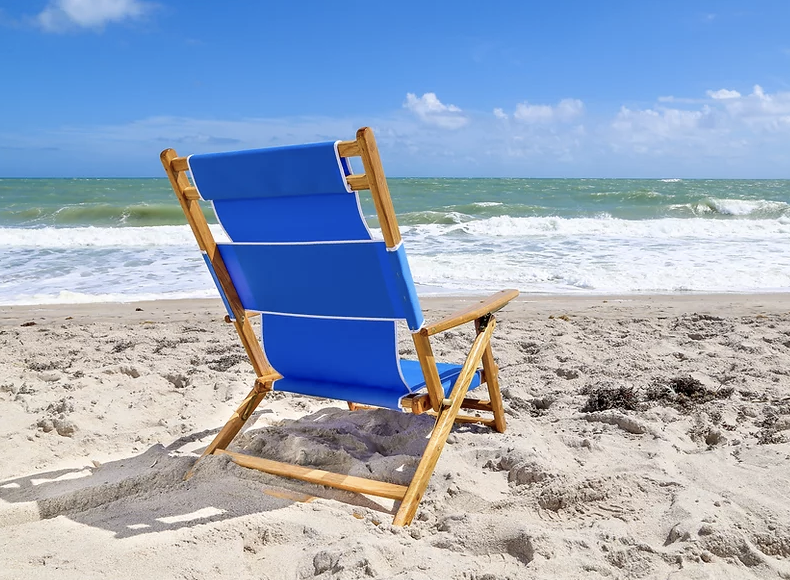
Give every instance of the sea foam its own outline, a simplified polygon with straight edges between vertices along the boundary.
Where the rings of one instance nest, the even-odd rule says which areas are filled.
[[[401,226],[413,276],[421,293],[444,292],[486,292],[512,286],[526,292],[565,293],[720,292],[790,291],[790,255],[786,250],[790,236],[790,218],[764,219],[737,219],[673,218],[628,220],[602,215],[584,218],[499,216],[457,223],[425,223]],[[188,226],[152,226],[146,227],[0,228],[0,304],[38,304],[63,302],[124,301],[217,295]],[[219,226],[211,226],[218,241],[228,240]],[[381,239],[381,229],[371,228],[375,239]]]
[[[84,227],[62,228],[52,227],[30,228],[0,228],[0,247],[17,248],[47,248],[114,247],[148,247],[194,245],[195,241],[189,226],[174,225],[172,226],[125,227]],[[217,241],[227,241],[227,237],[220,226],[212,224],[211,229]]]

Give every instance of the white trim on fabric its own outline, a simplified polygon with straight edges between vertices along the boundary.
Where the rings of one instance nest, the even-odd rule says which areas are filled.
[[[359,216],[362,223],[367,233],[372,241],[372,233],[366,221],[361,207],[361,203],[358,192],[354,190],[354,194],[358,211]]]
[[[225,236],[230,240],[230,244],[234,244],[238,242],[233,242],[232,238],[227,231],[219,217],[215,207],[215,200],[210,200],[211,207],[218,225]],[[215,244],[219,245],[220,243],[227,244],[227,242],[223,242],[217,243],[215,239]]]
[[[260,336],[259,343],[265,359],[268,363],[269,359],[266,354],[265,343],[263,337],[263,325],[264,323],[263,316],[261,316],[260,323]],[[276,390],[275,386],[277,381],[281,379],[276,379],[272,381],[272,390]],[[273,368],[270,362],[269,365]],[[279,373],[276,369],[274,370]],[[282,378],[287,378],[283,376]]]
[[[232,242],[232,238],[230,237],[218,215],[215,206],[215,200],[208,200],[211,205],[212,211],[214,212],[214,216],[220,228],[225,236]],[[193,154],[187,155],[187,161],[189,170],[192,175],[192,182],[199,196],[202,201],[206,201],[200,192],[196,176],[192,170],[190,160]]]
[[[387,252],[397,252],[403,244],[403,240],[401,239],[396,246],[392,247],[393,248],[388,247],[386,248]]]
[[[398,348],[397,323],[396,321],[393,325],[393,329],[395,333],[395,338],[394,342],[395,348],[395,358],[397,362],[397,366],[399,375],[402,381],[408,392],[407,394],[413,394],[414,392],[406,380],[404,376],[402,371],[400,353],[399,355]],[[400,406],[400,402],[403,397],[400,397],[398,403]]]
[[[222,288],[213,266],[210,259],[204,260],[210,269],[210,274],[220,295],[221,300],[228,313],[229,319],[235,322],[236,319],[230,306],[230,303],[225,292]],[[201,255],[208,258],[208,253],[204,250],[200,250]]]
[[[347,192],[352,193],[353,191],[348,183],[343,167],[340,155],[339,156],[338,145],[341,140],[336,140],[333,145],[336,158],[338,165],[339,172],[343,183]],[[350,163],[348,163],[349,175],[353,175],[353,170]]]
[[[289,316],[303,318],[330,319],[331,320],[347,320],[370,321],[386,321],[395,322],[406,319],[400,318],[387,318],[383,317],[379,318],[365,317],[335,316],[325,315],[318,315],[304,314],[270,311],[252,310],[250,309],[251,312],[258,312],[262,314]]]
[[[201,200],[206,201],[200,192],[194,172],[192,171],[191,164],[190,160],[193,155],[194,154],[191,154],[187,156],[187,160],[188,168],[190,172],[192,175],[192,181],[195,188]]]
[[[238,242],[222,243],[225,245],[232,245],[241,246],[245,245],[250,246],[297,246],[320,245],[347,244],[381,243],[384,243],[383,240],[364,240],[328,240],[306,241],[280,242]]]

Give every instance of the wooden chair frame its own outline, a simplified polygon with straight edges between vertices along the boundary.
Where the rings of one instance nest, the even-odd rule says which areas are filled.
[[[403,401],[403,408],[417,414],[427,412],[438,418],[410,485],[404,486],[254,457],[226,450],[280,375],[269,363],[249,320],[257,314],[243,308],[198,201],[200,196],[187,177],[188,166],[187,157],[179,157],[173,149],[165,149],[160,157],[168,177],[200,248],[211,262],[234,317],[226,316],[226,321],[233,323],[256,374],[253,388],[201,456],[226,453],[239,465],[268,473],[351,491],[401,501],[393,523],[398,526],[410,525],[454,423],[482,423],[502,433],[507,426],[498,381],[498,368],[493,358],[490,341],[496,323],[493,314],[518,295],[518,290],[504,290],[468,308],[459,311],[412,334],[416,352],[426,380],[427,394],[407,397]],[[365,173],[346,177],[352,190],[370,190],[387,248],[393,248],[402,241],[372,129],[365,127],[358,130],[355,140],[338,142],[338,152],[341,157],[361,157]],[[445,398],[429,338],[439,332],[474,321],[477,335],[449,397]],[[482,362],[482,381],[488,385],[489,401],[465,397],[473,377]],[[492,413],[493,419],[458,414],[461,408]],[[363,407],[349,402],[350,409]]]

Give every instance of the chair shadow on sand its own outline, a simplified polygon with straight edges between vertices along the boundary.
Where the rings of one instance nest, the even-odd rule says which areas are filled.
[[[226,456],[206,456],[196,466],[193,477],[185,481],[184,477],[205,447],[195,449],[193,443],[210,439],[218,432],[219,428],[186,434],[168,445],[156,444],[140,454],[96,465],[38,473],[0,482],[0,528],[63,516],[77,522],[112,531],[117,539],[193,526],[261,512],[279,510],[297,502],[307,502],[320,498],[391,515],[398,511],[396,502],[271,475],[239,467]],[[251,417],[250,426],[239,438],[236,446],[254,455],[308,465],[350,475],[388,476],[393,483],[408,482],[413,475],[434,424],[431,416],[405,414],[383,409],[350,411],[329,406],[299,419],[255,429],[255,422],[267,410],[261,410]]]

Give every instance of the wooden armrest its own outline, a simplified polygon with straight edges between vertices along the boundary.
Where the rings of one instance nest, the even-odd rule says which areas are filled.
[[[429,335],[433,335],[446,330],[477,319],[486,314],[495,312],[503,308],[506,304],[519,295],[519,291],[514,289],[503,290],[474,305],[458,311],[444,318],[433,324],[427,326],[421,331]]]

